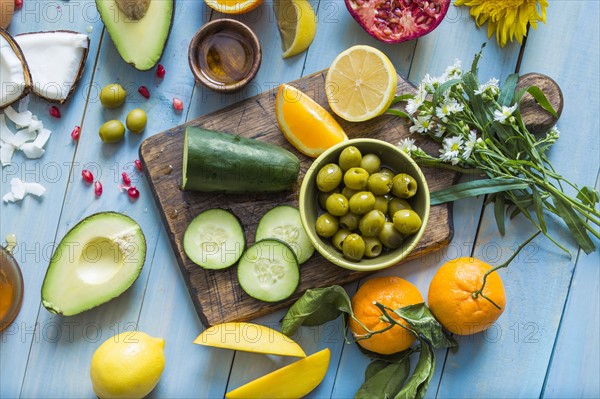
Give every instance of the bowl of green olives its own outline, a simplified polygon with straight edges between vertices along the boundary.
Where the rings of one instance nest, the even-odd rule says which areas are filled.
[[[315,160],[305,175],[300,189],[299,208],[302,223],[311,241],[319,253],[336,265],[348,269],[360,271],[373,271],[395,265],[411,253],[423,235],[429,218],[430,206],[429,191],[425,177],[419,167],[408,155],[392,144],[377,139],[352,139],[331,147]]]

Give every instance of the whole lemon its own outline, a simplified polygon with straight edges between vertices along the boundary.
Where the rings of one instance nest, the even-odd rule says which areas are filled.
[[[124,332],[106,340],[95,352],[92,358],[90,372],[94,392],[100,399],[113,398],[143,398],[153,390],[160,378],[165,365],[164,347],[165,343],[164,339],[152,337],[142,332]]]

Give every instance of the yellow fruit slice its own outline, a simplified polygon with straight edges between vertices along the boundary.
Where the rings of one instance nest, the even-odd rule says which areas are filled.
[[[226,394],[226,398],[233,399],[237,399],[270,398],[274,399],[299,398],[306,395],[319,385],[325,376],[330,362],[330,352],[327,348],[310,356],[279,369],[273,372],[248,383]]]
[[[317,157],[328,148],[348,139],[343,129],[330,113],[304,93],[293,86],[282,84],[279,88],[276,98],[276,117],[280,128],[287,140],[298,150],[309,157]]]
[[[384,113],[389,107],[395,96],[397,83],[397,74],[393,65],[387,56],[378,49],[364,45],[357,45],[346,50],[337,56],[330,67],[326,77],[326,92],[329,104],[333,111],[339,116],[349,121],[355,122],[369,120]]]
[[[211,8],[219,12],[229,14],[240,14],[248,12],[259,6],[259,5],[263,3],[263,0],[205,0],[205,3]]]
[[[309,47],[313,40],[316,33],[316,14],[307,0],[277,0],[273,2],[274,11],[282,40],[283,58],[291,57],[304,51]]]
[[[207,329],[194,340],[195,344],[248,352],[286,356],[306,357],[305,353],[299,345],[288,337],[277,331],[261,325],[251,323],[237,322],[229,322],[216,325]]]

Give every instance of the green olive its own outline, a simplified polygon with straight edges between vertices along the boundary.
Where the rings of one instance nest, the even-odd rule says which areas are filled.
[[[404,236],[395,228],[393,222],[386,222],[383,227],[378,236],[380,240],[386,248],[393,249],[399,248],[402,244],[404,240]]]
[[[366,214],[362,217],[359,223],[359,229],[363,237],[375,237],[379,234],[382,229],[385,222],[385,214],[380,211],[376,210],[372,210]]]
[[[388,206],[388,210],[390,217],[394,217],[393,216],[397,211],[405,209],[412,209],[412,208],[409,203],[405,200],[400,198],[394,198],[389,201]]]
[[[360,167],[366,170],[369,174],[373,174],[378,172],[380,169],[381,165],[381,161],[379,157],[377,155],[373,154],[367,154],[362,157]]]
[[[339,225],[338,219],[330,214],[324,213],[317,219],[316,224],[316,231],[319,236],[327,238],[331,237],[338,231]]]
[[[345,172],[344,177],[344,182],[347,187],[354,190],[364,190],[366,189],[369,177],[369,173],[363,168],[354,167]]]
[[[374,209],[375,203],[376,202],[375,197],[371,192],[365,191],[361,191],[354,195],[350,198],[349,202],[350,212],[361,215],[365,214]]]
[[[318,173],[316,179],[316,184],[320,191],[325,192],[329,192],[337,188],[340,183],[342,179],[342,172],[339,166],[333,163],[330,163],[321,168]]]
[[[380,255],[383,249],[381,241],[378,238],[374,237],[363,237],[363,238],[365,245],[365,251],[364,256],[369,257],[367,258],[372,258],[376,257]]]
[[[348,259],[354,261],[360,261],[363,257],[365,253],[365,243],[363,239],[360,235],[356,234],[349,234],[343,242],[342,247],[343,255]]]
[[[343,195],[338,193],[334,193],[327,198],[326,203],[326,208],[327,212],[334,216],[342,216],[348,213],[349,206],[349,202],[347,198]]]
[[[120,84],[114,83],[106,86],[101,90],[100,95],[100,101],[103,107],[110,109],[120,107],[124,102],[127,94],[124,88]]]
[[[324,210],[326,210],[326,204],[327,198],[333,194],[338,193],[339,193],[339,189],[337,188],[329,192],[325,192],[319,191],[318,196],[318,200],[320,207]]]
[[[147,124],[147,115],[145,111],[139,108],[131,110],[128,114],[126,118],[126,124],[127,128],[133,133],[137,133],[138,134],[142,132],[145,128]]]
[[[369,176],[367,187],[369,191],[371,191],[374,195],[378,196],[383,195],[389,193],[392,187],[392,179],[388,176],[382,173],[374,173]]]
[[[382,168],[379,172],[391,178],[389,179],[393,179],[393,178],[396,174],[395,172],[388,168]]]
[[[351,168],[360,166],[362,158],[361,152],[354,146],[349,146],[344,149],[340,154],[338,161],[340,168],[345,172]]]
[[[334,247],[341,251],[343,250],[342,245],[347,236],[351,234],[351,232],[347,230],[341,229],[339,229],[332,238],[332,243]]]
[[[385,214],[387,214],[388,208],[388,200],[383,196],[376,196],[375,199],[376,199],[374,209],[378,210]]]
[[[403,198],[411,198],[416,194],[418,187],[416,180],[411,176],[407,174],[401,173],[393,178],[392,192],[396,197]]]
[[[348,200],[355,194],[359,191],[358,190],[354,190],[347,187],[344,187],[341,192]]]
[[[401,234],[408,235],[416,233],[421,227],[422,223],[421,219],[417,213],[412,210],[401,210],[395,213],[393,217],[393,225]]]
[[[99,134],[101,139],[104,143],[115,143],[120,141],[124,137],[125,131],[125,126],[120,121],[116,120],[111,120],[106,122],[102,125],[99,130]]]
[[[349,212],[344,215],[345,216],[340,217],[339,222],[340,228],[351,231],[355,231],[358,229],[360,218],[361,220],[362,216],[354,213]]]

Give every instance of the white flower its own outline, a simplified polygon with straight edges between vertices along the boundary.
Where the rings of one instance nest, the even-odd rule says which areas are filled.
[[[471,130],[468,136],[468,139],[464,145],[462,157],[463,159],[467,160],[470,156],[474,148],[477,141],[477,137],[476,132],[475,130]]]
[[[560,133],[559,129],[555,126],[548,131],[547,135],[548,139],[553,141],[554,142],[560,138]]]
[[[422,81],[422,84],[427,92],[430,93],[434,93],[438,86],[444,83],[441,78],[439,77],[433,77],[428,74],[426,74]]]
[[[446,128],[445,126],[441,124],[437,124],[436,127],[436,129],[434,135],[435,137],[440,138],[446,133]]]
[[[417,151],[419,149],[418,148],[415,144],[415,140],[410,138],[404,138],[397,144],[398,148],[409,155],[413,152]]]
[[[459,160],[459,155],[460,151],[463,147],[463,139],[459,136],[447,137],[449,138],[444,139],[442,149],[439,150],[441,154],[440,159],[445,162],[450,162],[454,165],[458,164]]]
[[[483,95],[486,91],[490,92],[487,94],[494,95],[492,96],[499,94],[500,91],[499,86],[499,80],[495,78],[491,78],[489,81],[481,85],[479,85],[479,88],[473,93],[477,95]]]
[[[419,108],[423,103],[426,99],[427,93],[422,85],[420,85],[414,97],[414,98],[408,100],[405,108],[408,114],[412,115],[419,110]]]
[[[425,133],[429,131],[433,126],[432,127],[433,124],[431,120],[433,118],[429,115],[425,115],[427,116],[419,116],[415,119],[413,119],[413,124],[414,125],[409,128],[410,133]]]
[[[500,110],[495,110],[494,113],[494,120],[503,124],[505,124],[507,119],[512,116],[517,107],[517,104],[514,104],[514,105],[510,107],[502,106]]]
[[[447,121],[447,117],[452,114],[459,112],[461,112],[464,108],[463,104],[459,103],[457,100],[450,98],[452,99],[446,99],[441,105],[436,108],[436,116],[446,123]]]
[[[462,75],[462,69],[461,60],[457,59],[456,59],[454,64],[447,67],[442,77],[444,80],[459,79]]]

